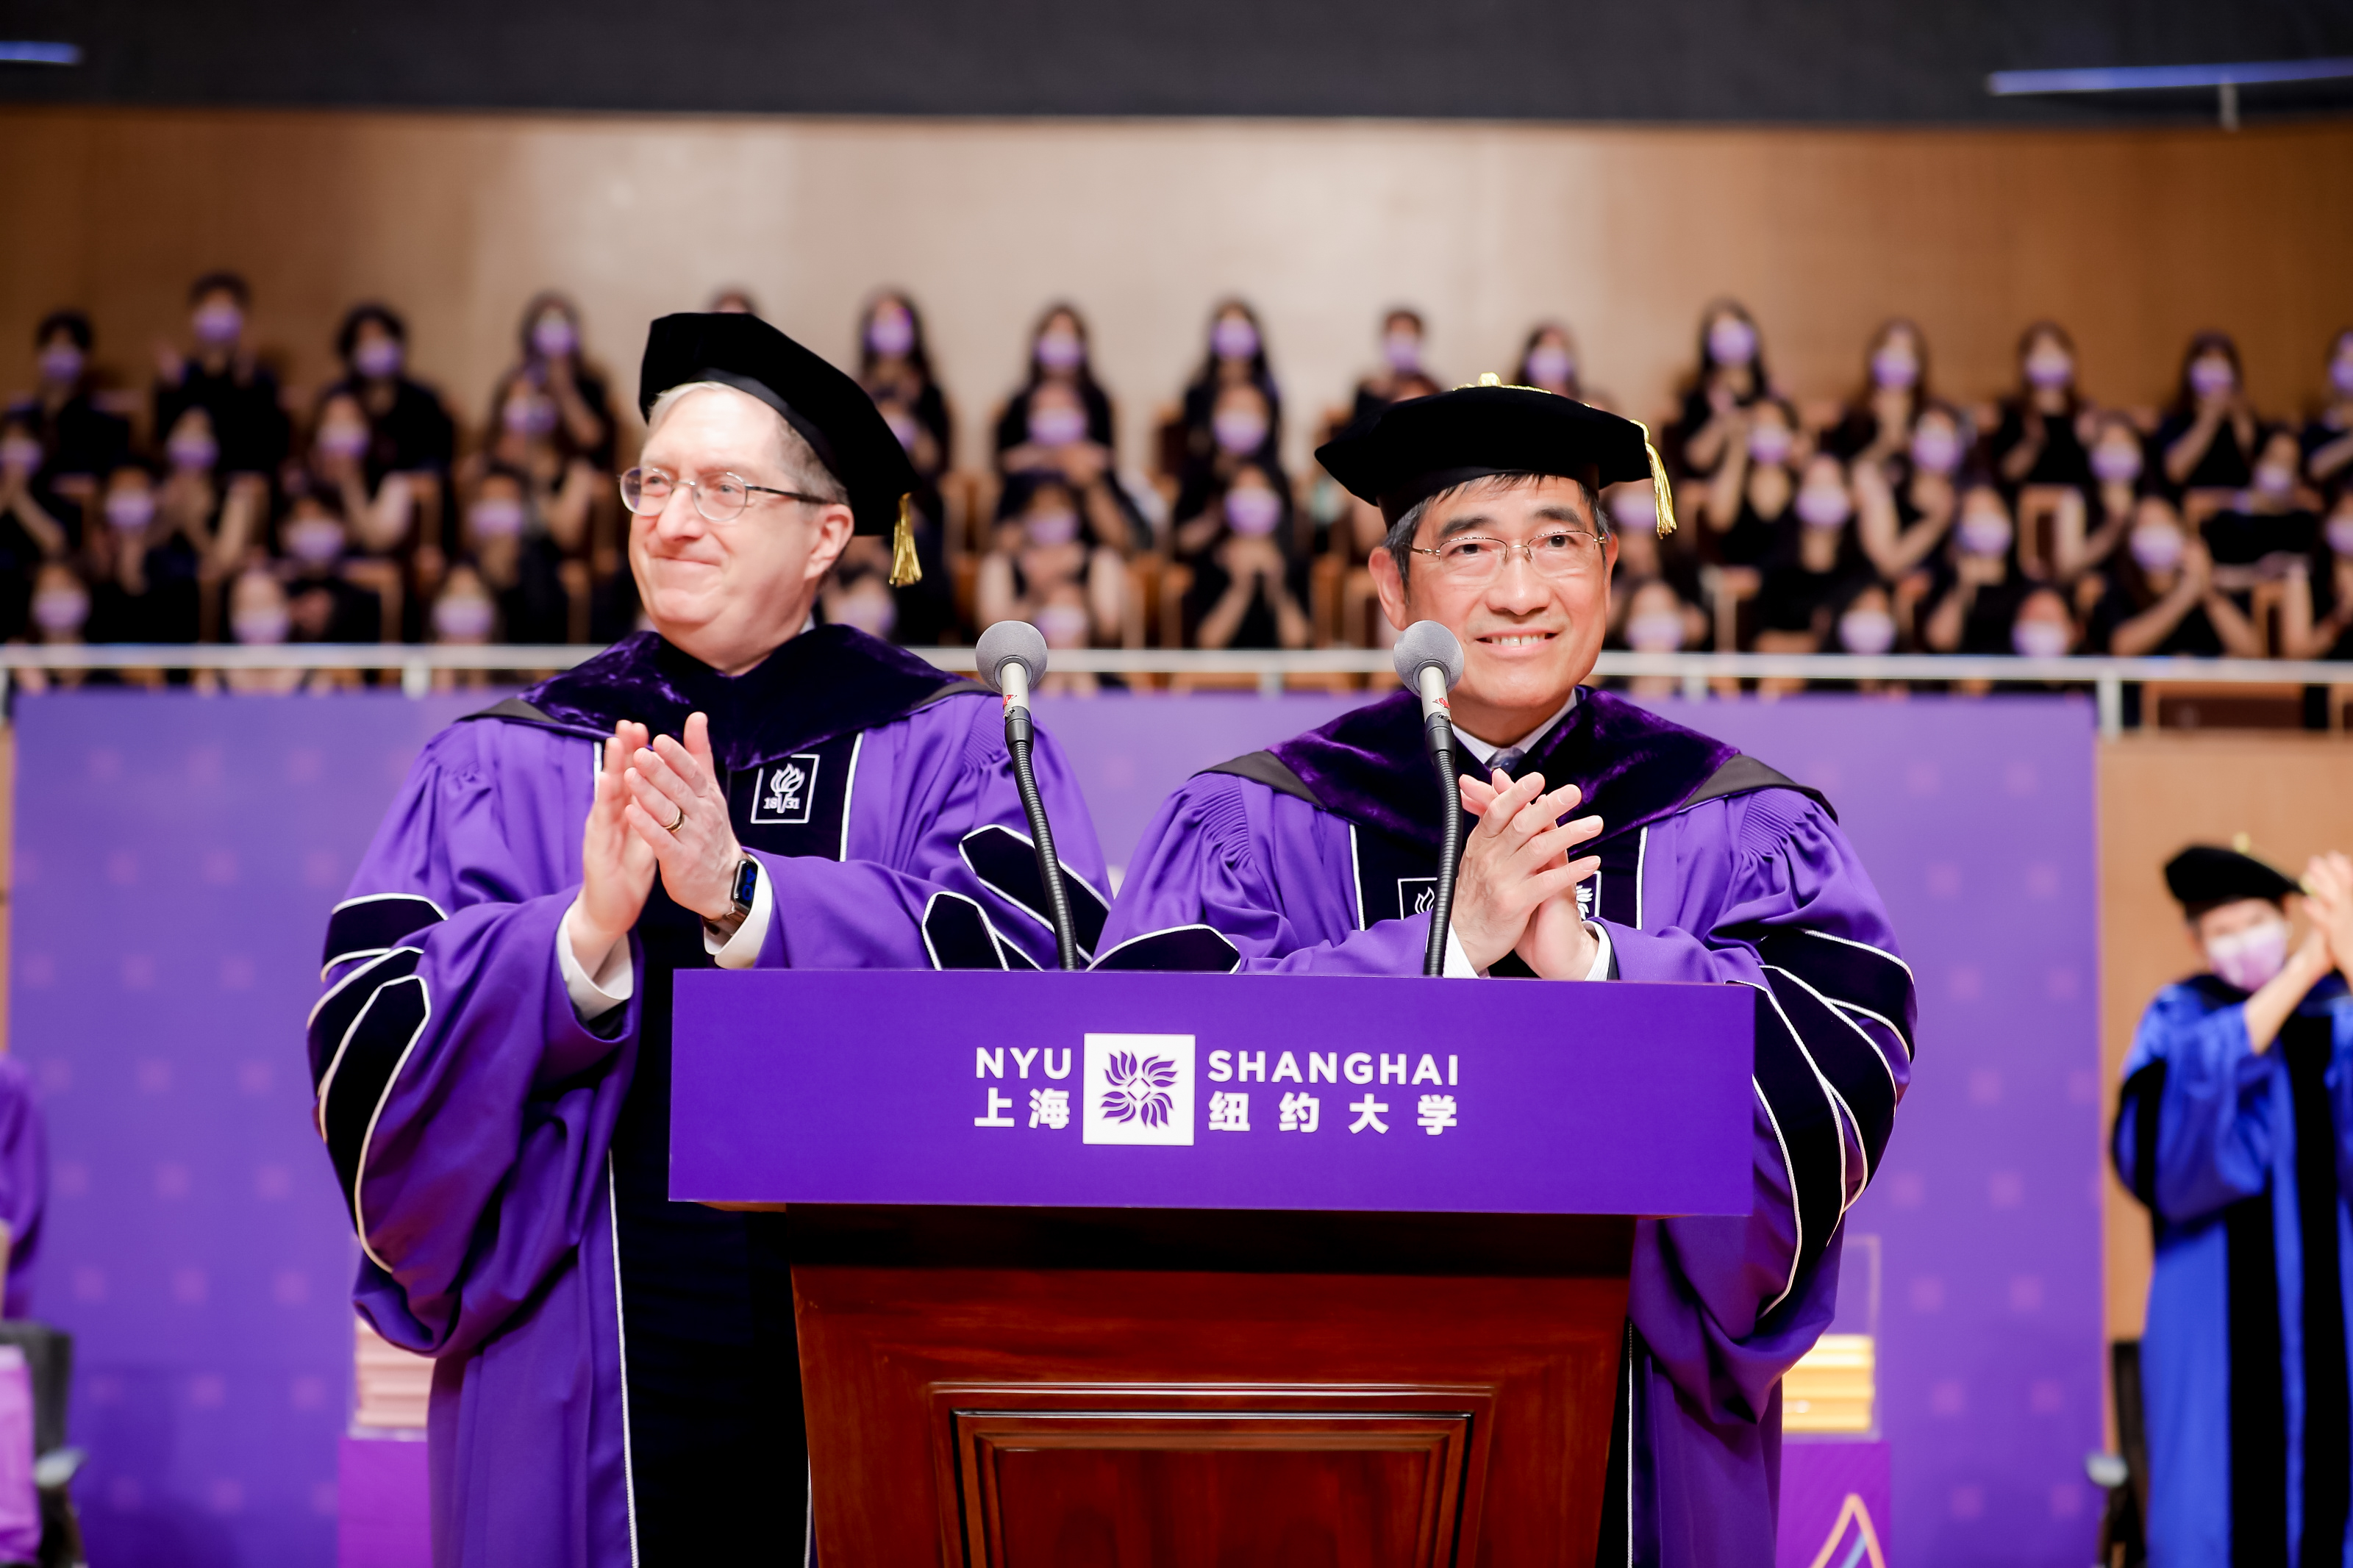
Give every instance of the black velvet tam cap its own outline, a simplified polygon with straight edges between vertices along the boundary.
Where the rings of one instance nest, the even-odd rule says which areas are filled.
[[[709,380],[733,387],[773,407],[802,437],[847,490],[859,535],[890,533],[902,516],[902,502],[916,487],[918,478],[899,441],[862,386],[849,375],[759,318],[745,313],[677,313],[653,321],[642,362],[638,402],[641,415],[649,414],[660,394],[675,386]]]
[[[2194,911],[2241,900],[2256,899],[2275,902],[2300,891],[2300,885],[2272,866],[2247,854],[2216,846],[2192,845],[2167,862],[2164,872],[2169,891],[2186,909]]]
[[[1542,389],[1497,384],[1494,377],[1482,377],[1481,384],[1387,405],[1356,421],[1316,452],[1317,459],[1345,489],[1379,508],[1391,524],[1419,502],[1466,482],[1500,473],[1550,475],[1582,480],[1596,489],[1624,481],[1651,479],[1658,493],[1661,533],[1675,526],[1662,471],[1642,425]]]

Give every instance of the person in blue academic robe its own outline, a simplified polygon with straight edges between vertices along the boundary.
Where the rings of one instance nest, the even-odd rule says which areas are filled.
[[[669,1202],[670,997],[684,968],[1039,967],[1054,962],[1046,901],[993,694],[846,626],[809,627],[816,594],[851,533],[889,530],[915,479],[895,437],[857,383],[752,316],[671,316],[653,323],[640,387],[649,430],[639,465],[622,477],[632,569],[652,627],[429,742],[328,925],[322,995],[308,1027],[318,1124],[364,1253],[353,1298],[362,1315],[392,1343],[437,1359],[428,1421],[435,1561],[444,1568],[620,1568],[638,1563],[805,1562],[809,1481],[783,1219]],[[1101,937],[1103,868],[1087,810],[1059,752],[1041,738],[1034,754],[1084,945]],[[777,1049],[855,1049],[855,1040],[799,1037],[779,1018]]]
[[[1674,523],[1641,426],[1550,393],[1483,384],[1377,410],[1317,454],[1344,487],[1383,510],[1390,532],[1369,563],[1392,625],[1435,619],[1460,639],[1465,666],[1451,697],[1461,803],[1472,813],[1446,942],[1445,973],[1468,977],[1699,982],[1748,986],[1757,1000],[1752,1215],[1641,1221],[1636,1231],[1625,1360],[1597,1560],[1684,1568],[1746,1568],[1773,1561],[1780,1428],[1779,1380],[1831,1321],[1842,1217],[1878,1166],[1911,1068],[1914,986],[1872,882],[1823,798],[1728,745],[1583,684],[1602,645],[1616,545],[1597,495],[1605,484],[1653,477],[1662,531]],[[1148,828],[1113,906],[1106,946],[1192,927],[1223,933],[1226,966],[1243,972],[1419,975],[1430,930],[1442,808],[1416,695],[1403,690],[1294,739],[1207,771],[1179,788]],[[1465,1026],[1477,1028],[1478,993],[1464,989]]]
[[[2353,1164],[2353,863],[2341,855],[2316,858],[2306,870],[2307,936],[2292,942],[2287,907],[2299,884],[2249,854],[2192,845],[2165,868],[2207,969],[2161,991],[2146,1010],[2129,1056],[2111,1149],[2119,1176],[2151,1214],[2156,1252],[2139,1359],[2148,1469],[2146,1534],[2151,1568],[2220,1568],[2346,1562],[2353,1468],[2346,1305],[2353,1264],[2345,1191]]]

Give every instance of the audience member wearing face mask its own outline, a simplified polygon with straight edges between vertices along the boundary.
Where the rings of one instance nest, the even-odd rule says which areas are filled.
[[[281,647],[292,640],[292,617],[289,598],[280,580],[265,567],[256,563],[237,574],[226,588],[227,639],[243,647]],[[296,668],[234,668],[219,672],[199,672],[199,689],[223,689],[237,695],[282,695],[301,689],[307,684],[304,671]]]
[[[1510,381],[1514,384],[1533,386],[1579,401],[1592,402],[1582,388],[1579,360],[1574,338],[1566,326],[1554,321],[1538,324],[1529,332]]]
[[[1262,324],[1250,305],[1238,298],[1221,300],[1212,311],[1204,358],[1184,394],[1177,425],[1163,436],[1162,471],[1183,481],[1203,465],[1226,453],[1256,458],[1273,458],[1280,451],[1282,414],[1282,395],[1271,368]],[[1247,421],[1237,414],[1229,395],[1248,388],[1256,416]]]
[[[528,477],[515,470],[494,467],[485,471],[465,504],[459,542],[459,558],[470,562],[478,579],[495,600],[504,640],[526,644],[552,644],[568,641],[573,595],[565,581],[565,557],[541,517]]]
[[[245,340],[251,291],[237,274],[221,272],[200,277],[190,290],[190,343],[185,351],[159,345],[153,404],[153,429],[171,431],[187,407],[200,406],[208,414],[222,472],[273,474],[290,451],[290,430],[274,374],[256,357]]]
[[[2059,513],[2052,566],[2054,578],[2087,593],[2096,569],[2113,559],[2129,531],[2141,493],[2148,487],[2149,457],[2146,439],[2132,416],[2118,409],[2094,413],[2085,462],[2092,477],[2084,490],[2085,505],[2081,516],[2063,510]]]
[[[1092,372],[1088,329],[1074,306],[1059,302],[1043,312],[1031,334],[1024,382],[1008,399],[996,426],[994,450],[999,473],[1011,474],[1051,468],[1070,476],[1072,463],[1084,460],[1110,472],[1116,447],[1114,408]],[[1082,459],[1073,448],[1090,448]]]
[[[1012,496],[1017,481],[1055,479],[1075,498],[1096,543],[1132,555],[1149,542],[1147,528],[1116,476],[1112,448],[1092,437],[1083,388],[1068,380],[1048,379],[1029,389],[1018,400],[1027,410],[1026,439],[999,452],[1007,476],[1007,497]]]
[[[2326,389],[2321,406],[2305,426],[2300,440],[2307,480],[2316,487],[2327,488],[2353,476],[2353,326],[2337,332],[2327,352]]]
[[[1630,591],[1620,592],[1618,579],[1625,565],[1622,552],[1618,569],[1612,575],[1613,598],[1618,602],[1610,644],[1636,653],[1670,654],[1699,647],[1708,635],[1704,613],[1681,596],[1666,581],[1653,574],[1632,584]],[[1635,696],[1670,697],[1678,691],[1681,682],[1673,676],[1631,677],[1626,687]],[[1620,542],[1630,536],[1620,531]]]
[[[2258,422],[2244,390],[2242,363],[2234,340],[2221,332],[2200,332],[2194,337],[2184,355],[2180,382],[2175,403],[2154,437],[2165,482],[2180,494],[2186,518],[2193,527],[2250,483],[2259,437]]]
[[[1141,642],[1140,607],[1132,605],[1123,552],[1108,542],[1084,496],[1055,474],[1045,472],[1011,479],[1001,494],[992,545],[979,563],[975,594],[975,619],[984,626],[1004,618],[1035,621],[1039,609],[1060,585],[1070,584],[1079,588],[1093,617],[1087,641],[1110,646]]]
[[[1931,402],[1921,409],[1905,451],[1882,462],[1856,462],[1852,468],[1860,545],[1880,577],[1889,583],[1897,582],[1930,558],[1947,537],[1957,513],[1957,479],[1969,450],[1968,426],[1961,416],[1947,405]]]
[[[382,303],[363,303],[349,310],[337,331],[336,351],[345,374],[322,395],[321,404],[339,395],[350,396],[365,419],[371,439],[360,457],[365,481],[372,491],[393,472],[432,476],[435,483],[448,473],[455,455],[455,425],[438,392],[408,374],[407,335],[402,318]]]
[[[2015,522],[2000,489],[1988,476],[1979,475],[1964,483],[1957,505],[1957,518],[1947,547],[1915,614],[1920,641],[1926,650],[1940,653],[2009,654],[2014,651],[2011,632],[2019,605],[2030,587],[2017,568]]]
[[[2200,527],[2214,565],[2217,586],[2236,595],[2307,567],[2319,534],[2321,499],[2301,482],[2302,454],[2295,430],[2282,426],[2263,435],[2259,443],[2249,485],[2227,506],[2210,514]]]
[[[35,331],[35,392],[8,411],[24,420],[44,456],[38,467],[40,487],[79,507],[94,496],[99,479],[127,458],[132,446],[130,421],[98,405],[91,358],[95,339],[90,319],[79,310],[59,310],[45,316]]]
[[[2287,576],[2283,610],[2283,656],[2289,658],[2353,660],[2353,479],[2337,488],[2321,521],[2309,567]]]
[[[2105,572],[2105,588],[2086,619],[2084,644],[2089,650],[2124,657],[2167,655],[2262,657],[2262,641],[2245,615],[2214,585],[2211,562],[2203,540],[2183,526],[2179,510],[2162,496],[2151,494],[2137,501],[2128,534]]]
[[[25,640],[38,646],[73,646],[83,642],[92,598],[78,570],[67,561],[48,561],[35,572]],[[86,674],[79,670],[46,671],[31,668],[13,672],[12,679],[24,689],[36,692],[82,685]]]
[[[518,329],[520,359],[494,391],[491,407],[504,409],[512,384],[521,380],[545,395],[552,407],[538,419],[566,457],[578,455],[600,476],[612,473],[617,427],[607,379],[586,363],[580,313],[567,296],[544,290],[526,303]]]
[[[1881,462],[1905,453],[1911,442],[1915,419],[1930,399],[1927,348],[1918,326],[1908,320],[1895,319],[1881,324],[1865,349],[1863,384],[1852,398],[1840,425],[1824,437],[1823,446],[1852,462]]]
[[[1193,577],[1182,603],[1182,617],[1190,647],[1300,649],[1307,646],[1313,628],[1303,605],[1303,565],[1283,545],[1291,532],[1289,499],[1269,473],[1246,464],[1219,492],[1211,514],[1217,525],[1205,542],[1183,558]]]
[[[472,563],[460,558],[450,564],[426,616],[426,641],[447,647],[467,647],[517,640],[501,633],[495,595]],[[432,682],[436,690],[480,688],[488,684],[488,671],[436,669]]]
[[[923,485],[917,497],[918,506],[938,520],[937,486],[950,466],[953,454],[953,417],[934,368],[922,314],[907,293],[885,289],[870,299],[860,315],[859,380],[883,412]]]
[[[2077,388],[2076,352],[2072,338],[2058,323],[2045,321],[2031,324],[2021,335],[2016,351],[2020,387],[2001,402],[2001,419],[1989,443],[1989,454],[2001,480],[2009,486],[2084,487],[2090,484],[2088,405]]]
[[[159,489],[145,468],[126,464],[110,475],[100,500],[100,526],[91,530],[86,547],[92,594],[85,637],[93,643],[194,643],[199,639],[203,618],[199,582],[211,540],[204,523],[183,513],[166,513],[159,504]]]
[[[609,468],[613,426],[605,382],[581,363],[576,315],[561,297],[548,295],[534,301],[524,321],[525,362],[502,378],[495,392],[489,424],[477,450],[459,463],[455,488],[461,513],[495,468],[522,476],[528,491],[528,511],[562,561],[569,620],[562,642],[583,640],[589,631],[589,583],[617,584],[630,574],[619,555],[620,520]],[[438,592],[440,558],[464,521],[461,514],[433,537],[421,532],[411,547],[412,603],[428,605]],[[422,637],[428,628],[413,619],[405,634]]]
[[[65,510],[52,496],[45,502],[39,481],[44,454],[31,423],[23,412],[0,417],[0,640],[19,640],[26,633],[35,576],[42,562],[65,558],[72,548],[72,535],[51,509]]]
[[[157,539],[178,539],[197,554],[196,574],[209,583],[220,582],[259,540],[268,511],[268,481],[259,474],[223,475],[220,467],[220,448],[213,435],[208,412],[198,405],[185,407],[164,441],[165,466],[163,479],[153,491]],[[206,604],[199,635],[210,641],[221,629],[216,605]]]
[[[1382,322],[1380,343],[1381,366],[1360,380],[1354,393],[1351,418],[1360,419],[1391,403],[1437,394],[1441,388],[1424,363],[1426,332],[1424,320],[1418,310],[1396,307],[1386,313]]]
[[[1747,568],[1760,567],[1773,551],[1780,525],[1798,492],[1798,473],[1811,446],[1799,430],[1795,411],[1780,399],[1766,398],[1731,412],[1725,421],[1741,438],[1727,444],[1725,458],[1716,468],[1708,490],[1704,516],[1715,559],[1726,565]]]
[[[1848,485],[1846,466],[1830,453],[1818,452],[1805,464],[1795,498],[1782,516],[1757,595],[1756,651],[1766,653],[1811,653],[1823,651],[1832,628],[1833,609],[1844,584],[1870,570],[1855,539],[1853,498]]]
[[[351,580],[345,572],[348,534],[334,492],[303,492],[291,497],[276,531],[288,597],[290,641],[298,643],[370,643],[394,640],[398,630],[398,616],[387,616],[382,594]]]
[[[1171,514],[1177,521],[1172,540],[1176,552],[1183,555],[1199,548],[1201,540],[1215,531],[1217,499],[1244,468],[1255,468],[1286,491],[1290,483],[1281,460],[1273,406],[1255,382],[1240,381],[1219,389],[1211,406],[1209,435],[1205,450],[1187,457]]]
[[[1677,473],[1702,478],[1715,475],[1728,452],[1735,450],[1746,431],[1739,412],[1773,395],[1758,330],[1747,310],[1736,301],[1725,300],[1713,303],[1701,315],[1695,368],[1680,389],[1681,414],[1666,433],[1662,454]]]

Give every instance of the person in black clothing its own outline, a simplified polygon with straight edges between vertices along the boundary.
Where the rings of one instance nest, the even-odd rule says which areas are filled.
[[[1907,319],[1893,319],[1880,325],[1866,351],[1864,384],[1838,426],[1824,437],[1824,447],[1853,461],[1883,461],[1904,453],[1911,442],[1915,420],[1931,398],[1926,342],[1917,325]]]
[[[1772,395],[1757,324],[1745,307],[1733,300],[1719,300],[1709,306],[1701,318],[1696,369],[1681,390],[1681,410],[1662,453],[1679,473],[1695,477],[1714,476],[1744,429],[1740,415],[1751,405]]]
[[[1704,515],[1716,560],[1728,567],[1760,568],[1773,549],[1780,521],[1796,495],[1798,469],[1804,457],[1795,410],[1776,397],[1736,408],[1726,417],[1725,458],[1715,467]]]
[[[1180,418],[1182,450],[1180,461],[1169,471],[1181,474],[1220,452],[1256,455],[1279,450],[1282,415],[1282,395],[1271,370],[1261,324],[1250,304],[1239,299],[1227,299],[1213,310],[1205,357],[1183,396]],[[1240,439],[1228,393],[1241,386],[1254,389],[1258,409],[1255,441]]]
[[[556,437],[567,454],[579,456],[599,475],[612,473],[617,427],[606,379],[583,358],[581,323],[576,307],[564,295],[545,290],[527,303],[520,329],[521,359],[494,389],[492,407],[505,409],[518,382],[545,395],[553,410],[541,433]]]
[[[387,641],[397,628],[387,625],[381,595],[351,581],[343,572],[348,539],[333,491],[306,491],[293,496],[277,531],[283,555],[291,640],[303,643],[359,644]]]
[[[2211,563],[2203,541],[2183,527],[2179,511],[2164,496],[2151,492],[2138,500],[2126,545],[2107,569],[2105,589],[2086,617],[2084,643],[2091,650],[2123,657],[2167,655],[2261,657],[2263,648],[2255,629],[2232,601],[2213,586]]]
[[[2353,482],[2337,488],[2320,531],[2308,569],[2288,576],[2284,614],[2286,634],[2283,640],[2285,658],[2353,660]]]
[[[2353,327],[2337,333],[2328,353],[2328,395],[2324,405],[2305,426],[2301,441],[2307,479],[2315,486],[2327,487],[2353,475]]]
[[[1513,384],[1535,387],[1580,401],[1590,401],[1581,388],[1578,359],[1574,340],[1567,328],[1557,321],[1545,321],[1534,328],[1526,338],[1512,378]]]
[[[1303,563],[1283,547],[1289,535],[1290,499],[1263,470],[1245,464],[1219,489],[1215,500],[1215,527],[1203,543],[1184,557],[1194,576],[1182,605],[1187,646],[1209,647],[1304,648],[1312,633],[1309,619],[1301,605]]]
[[[976,592],[976,618],[985,626],[1001,619],[1033,619],[1066,585],[1079,588],[1094,618],[1092,637],[1114,646],[1123,640],[1128,620],[1127,579],[1121,540],[1126,536],[1127,520],[1101,488],[1082,491],[1058,472],[1041,469],[1009,479],[999,498],[992,546],[979,563]]]
[[[2200,528],[2223,585],[2243,587],[2245,582],[2231,583],[2221,575],[2227,571],[2247,572],[2263,578],[2277,577],[2287,562],[2309,560],[2318,534],[2320,498],[2300,481],[2301,452],[2295,430],[2280,426],[2261,437],[2248,488],[2235,495],[2229,506],[2208,516]]]
[[[169,432],[190,405],[205,408],[219,447],[219,465],[223,472],[273,475],[289,452],[291,427],[282,406],[277,377],[243,342],[251,294],[242,277],[217,271],[199,278],[190,290],[194,347],[185,356],[167,346],[158,350],[158,377],[153,392],[153,430]]]
[[[88,544],[93,589],[88,635],[90,641],[104,643],[181,644],[198,641],[202,617],[199,579],[208,539],[192,536],[189,517],[160,509],[153,479],[143,467],[125,464],[109,476],[100,505],[105,526],[92,530]]]
[[[884,290],[871,299],[861,317],[860,379],[906,453],[919,480],[913,493],[914,542],[922,576],[917,582],[896,589],[889,587],[889,542],[877,535],[853,538],[846,547],[827,610],[829,620],[837,605],[857,610],[857,624],[871,633],[882,618],[881,594],[890,599],[889,624],[902,641],[916,645],[939,642],[953,627],[956,611],[944,550],[946,513],[941,486],[953,455],[952,413],[933,369],[920,312],[909,298],[898,290]],[[860,587],[851,578],[871,574],[879,582]],[[857,605],[842,596],[856,587]]]
[[[570,600],[563,580],[564,553],[553,539],[543,519],[536,514],[533,488],[524,473],[495,465],[485,471],[477,485],[460,531],[458,559],[470,561],[497,604],[504,640],[522,644],[554,644],[569,641]]]
[[[1757,595],[1757,652],[1808,653],[1820,651],[1831,631],[1833,609],[1846,583],[1867,569],[1852,526],[1854,510],[1843,464],[1833,454],[1820,452],[1808,460],[1794,500],[1779,518]]]
[[[2185,512],[2193,525],[2250,482],[2259,432],[2256,417],[2244,392],[2241,359],[2233,339],[2222,332],[2206,331],[2195,335],[2185,353],[2177,401],[2154,438],[2166,483],[2182,497]]]
[[[1392,403],[1438,393],[1440,388],[1423,365],[1425,325],[1419,311],[1397,307],[1384,316],[1382,342],[1383,368],[1359,381],[1353,396],[1352,419],[1361,419]]]
[[[2008,486],[2088,487],[2093,480],[2088,456],[2090,406],[2077,391],[2075,353],[2071,336],[2055,321],[2034,322],[2021,336],[2017,350],[2021,387],[2001,404],[2002,418],[1991,439],[1989,456],[2001,480]]]
[[[1106,470],[1116,445],[1113,404],[1092,375],[1086,325],[1073,306],[1059,302],[1046,310],[1034,331],[1025,381],[1006,402],[995,429],[994,448],[998,471],[1008,474],[1060,467],[1059,453],[1082,444],[1100,448]],[[1058,389],[1057,395],[1040,399],[1049,389]]]
[[[455,426],[438,393],[406,375],[406,333],[403,321],[384,304],[364,303],[348,312],[336,336],[337,353],[345,368],[345,376],[322,395],[321,402],[342,394],[353,397],[367,418],[371,440],[364,458],[364,478],[371,492],[394,472],[430,476],[437,485],[447,478],[455,453]]]
[[[1855,462],[1851,474],[1857,510],[1859,543],[1878,575],[1886,583],[1899,582],[1935,554],[1955,521],[1960,474],[1971,443],[1967,420],[1947,404],[1925,404],[1915,421],[1912,438],[1905,453],[1876,462]]]
[[[97,406],[89,363],[95,339],[89,319],[79,310],[53,310],[42,320],[35,334],[39,382],[33,396],[9,412],[25,416],[33,437],[42,447],[41,489],[73,504],[78,523],[79,507],[93,499],[99,479],[117,467],[131,452],[130,421]]]
[[[36,576],[43,561],[64,558],[70,547],[68,533],[43,500],[38,483],[45,454],[27,418],[20,413],[0,417],[0,641],[21,641],[26,634]]]
[[[1181,474],[1172,516],[1177,520],[1177,547],[1190,549],[1185,531],[1189,521],[1215,512],[1216,500],[1244,467],[1255,467],[1287,492],[1290,484],[1281,460],[1273,406],[1257,384],[1244,379],[1219,388],[1210,412],[1211,437],[1202,450],[1188,456]]]
[[[1963,483],[1950,542],[1930,580],[1915,617],[1919,640],[1928,650],[1942,653],[2005,654],[2012,651],[2011,632],[2018,606],[2031,585],[2017,567],[2014,527],[2006,500],[1991,478],[1980,474]]]

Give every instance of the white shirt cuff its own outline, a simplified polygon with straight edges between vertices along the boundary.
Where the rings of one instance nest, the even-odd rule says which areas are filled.
[[[1480,977],[1479,972],[1473,968],[1450,923],[1441,973],[1442,977],[1462,978]]]
[[[746,969],[754,967],[773,916],[773,898],[770,877],[764,866],[755,880],[754,893],[749,912],[734,934],[723,943],[714,942],[707,925],[703,932],[705,949],[721,969]]]
[[[593,979],[576,959],[569,931],[572,916],[578,909],[576,900],[559,925],[555,942],[560,973],[575,1015],[585,1022],[596,1018],[627,1003],[634,994],[634,970],[627,936],[617,941],[602,961]]]
[[[1612,963],[1613,952],[1612,942],[1606,927],[1597,921],[1585,921],[1588,930],[1597,938],[1598,949],[1594,960],[1584,978],[1588,981],[1600,981],[1609,979]]]

